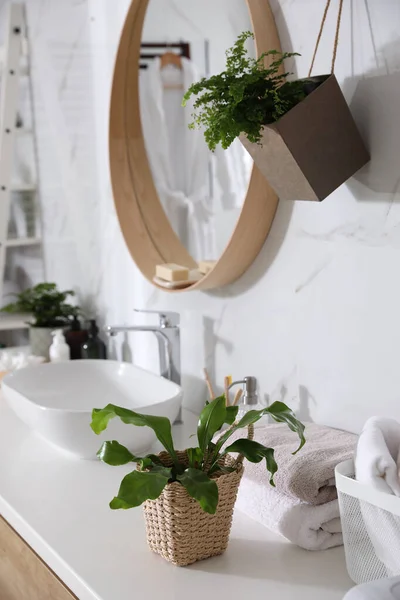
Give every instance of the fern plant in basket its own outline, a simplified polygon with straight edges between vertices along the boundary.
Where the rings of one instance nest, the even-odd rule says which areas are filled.
[[[243,458],[255,463],[265,461],[265,468],[270,472],[270,484],[274,485],[273,478],[278,468],[274,455],[274,450],[253,440],[253,424],[265,415],[270,415],[275,421],[284,423],[299,436],[300,442],[297,452],[305,442],[303,425],[283,402],[277,402],[262,410],[251,410],[236,422],[238,406],[226,406],[224,396],[220,396],[206,405],[199,417],[197,432],[198,446],[179,451],[174,448],[170,421],[165,417],[145,415],[110,404],[104,408],[93,410],[91,427],[97,435],[105,430],[110,419],[118,417],[126,424],[151,427],[165,450],[157,455],[151,454],[141,457],[134,456],[128,449],[114,440],[104,442],[98,453],[100,460],[113,466],[137,463],[137,468],[123,478],[118,494],[110,503],[111,509],[129,509],[143,504],[146,524],[148,542],[151,549],[173,563],[182,566],[224,552],[228,543],[233,511],[239,485],[243,472]],[[242,428],[248,428],[248,436],[229,444],[229,439],[233,433]],[[225,424],[230,425],[215,441],[214,436]],[[236,459],[230,453],[239,453]]]

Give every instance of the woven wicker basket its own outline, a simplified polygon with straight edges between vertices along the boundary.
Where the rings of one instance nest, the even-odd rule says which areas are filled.
[[[217,475],[213,477],[218,485],[219,499],[217,510],[214,515],[204,512],[197,501],[190,497],[185,488],[180,484],[176,482],[168,484],[158,499],[147,501],[143,503],[148,544],[150,549],[164,557],[168,561],[179,566],[185,566],[210,557],[222,554],[227,548],[232,521],[234,507],[240,482],[244,469],[242,456],[235,460],[230,456],[225,456],[221,463],[226,466],[236,466],[236,470],[231,473]],[[168,453],[162,452],[158,456],[166,466],[171,466],[172,462]],[[180,462],[188,464],[186,451],[176,452]],[[254,434],[251,426],[249,432],[249,439]]]

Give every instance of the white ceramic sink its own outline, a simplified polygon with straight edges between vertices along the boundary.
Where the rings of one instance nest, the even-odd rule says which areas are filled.
[[[180,386],[154,374],[127,363],[104,360],[78,360],[69,362],[48,364],[29,367],[16,371],[4,377],[2,384],[4,397],[17,415],[31,428],[50,443],[80,458],[94,458],[103,441],[108,440],[117,440],[137,455],[148,449],[156,439],[153,431],[146,427],[136,427],[124,424],[117,418],[110,421],[107,430],[99,435],[94,434],[90,427],[92,408],[102,408],[110,403],[147,414],[169,417],[172,423],[177,417],[182,400],[182,391]]]

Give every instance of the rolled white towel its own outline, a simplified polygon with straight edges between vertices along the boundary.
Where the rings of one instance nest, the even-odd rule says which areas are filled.
[[[356,479],[361,483],[372,487],[381,492],[400,497],[400,483],[398,469],[398,461],[400,449],[400,425],[397,421],[387,418],[372,417],[365,424],[358,442],[355,461],[355,469]],[[360,506],[364,522],[377,557],[386,567],[388,576],[398,575],[400,568],[400,527],[399,518],[380,508],[363,501]]]
[[[380,491],[388,493],[393,495],[400,496],[400,483],[397,462],[400,455],[400,424],[393,419],[386,418],[372,417],[365,424],[358,442],[355,461],[355,469],[356,479],[362,483],[371,486]]]
[[[399,446],[399,451],[396,463],[397,463],[397,471],[399,479],[400,481],[400,448]]]
[[[298,546],[313,551],[326,549],[343,544],[339,514],[338,500],[334,500],[327,503],[316,506],[308,504],[279,492],[267,483],[260,483],[244,476],[240,485],[236,507],[240,510],[272,531],[281,535]]]

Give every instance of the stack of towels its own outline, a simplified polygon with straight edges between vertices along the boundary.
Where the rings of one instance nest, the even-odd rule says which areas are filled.
[[[322,550],[343,544],[342,534],[334,472],[336,465],[353,457],[358,437],[350,433],[315,424],[310,422],[305,428],[306,444],[294,457],[292,453],[298,445],[298,437],[284,424],[268,425],[256,428],[254,438],[258,442],[275,449],[275,458],[279,467],[274,479],[276,488],[269,484],[269,474],[266,470],[264,462],[256,464],[245,461],[245,472],[238,492],[237,508],[273,531],[280,534],[297,545],[308,550]]]
[[[31,355],[28,356],[25,352],[18,352],[10,351],[4,350],[6,351],[0,352],[0,382],[5,375],[10,372],[19,369],[32,365],[40,364],[45,362],[45,358]]]

